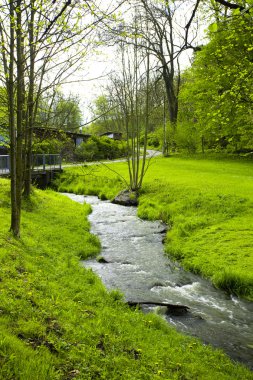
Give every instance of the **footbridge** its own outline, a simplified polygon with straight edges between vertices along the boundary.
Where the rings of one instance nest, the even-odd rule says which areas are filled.
[[[32,182],[36,184],[41,188],[45,188],[55,177],[57,173],[62,172],[62,160],[60,154],[35,154],[32,158]],[[11,166],[10,155],[0,155],[0,177],[9,177],[11,173]]]

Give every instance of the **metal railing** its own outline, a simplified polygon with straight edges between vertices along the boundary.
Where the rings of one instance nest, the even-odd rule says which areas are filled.
[[[57,169],[61,169],[61,155],[59,154],[35,154],[37,155],[33,155],[33,163],[32,167],[34,171],[44,171],[49,170],[49,171]]]
[[[35,171],[50,171],[58,169],[62,170],[61,169],[61,155],[59,154],[37,154],[32,156],[32,170]],[[0,175],[7,174],[9,174],[11,169],[10,164],[10,156],[8,155],[0,155]]]
[[[0,155],[0,174],[8,174],[10,171],[10,156],[8,155]]]

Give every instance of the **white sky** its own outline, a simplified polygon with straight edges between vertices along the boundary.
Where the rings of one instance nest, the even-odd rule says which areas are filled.
[[[86,63],[84,63],[82,71],[71,77],[70,79],[78,82],[62,85],[63,92],[70,93],[74,95],[78,95],[80,99],[80,107],[82,111],[83,115],[83,121],[84,123],[90,120],[92,116],[89,108],[91,103],[99,96],[104,92],[103,89],[106,83],[107,79],[109,73],[116,69],[114,62],[114,56],[113,52],[105,48],[103,53],[99,55],[96,54],[89,59]]]
[[[90,104],[94,102],[94,100],[104,92],[103,89],[106,84],[108,74],[117,69],[117,60],[115,56],[115,48],[105,46],[101,48],[99,54],[96,50],[92,55],[92,51],[83,66],[81,71],[70,78],[71,81],[78,81],[68,84],[62,85],[63,92],[67,94],[78,95],[80,99],[80,106],[83,116],[83,124],[91,120],[92,116],[90,110]],[[192,56],[192,50],[188,50],[180,55],[181,72],[182,71],[190,66],[190,59]],[[198,44],[203,43],[203,40],[205,25],[201,25],[198,35]],[[185,25],[185,20],[181,23]]]
[[[80,99],[80,106],[83,116],[83,124],[91,120],[92,116],[90,110],[90,105],[94,102],[96,98],[104,93],[104,88],[107,81],[108,74],[117,69],[116,65],[115,54],[110,48],[105,48],[103,53],[99,56],[95,55],[88,62],[84,64],[82,71],[71,77],[70,80],[75,82],[62,85],[61,87],[64,93],[68,94],[77,95]],[[181,64],[182,70],[190,66],[190,58],[192,55],[191,51],[186,51],[181,58]]]

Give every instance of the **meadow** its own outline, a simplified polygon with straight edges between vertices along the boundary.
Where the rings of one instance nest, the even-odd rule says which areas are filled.
[[[168,224],[169,228],[166,239],[165,246],[166,253],[181,263],[184,268],[211,280],[215,286],[247,299],[253,300],[253,255],[252,251],[253,241],[253,163],[245,160],[179,158],[181,157],[170,157],[166,158],[153,158],[144,180],[144,184],[139,197],[138,215],[142,218],[152,220],[159,219]],[[126,188],[127,172],[127,163],[114,163],[114,164],[90,166],[67,170],[55,184],[60,191],[67,191],[82,194],[95,194],[104,199],[112,199],[121,189]]]
[[[31,200],[23,202],[21,233],[21,239],[17,240],[8,232],[10,221],[10,196],[9,180],[0,179],[0,186],[0,319],[0,380],[61,380],[80,379],[84,380],[107,379],[141,380],[170,379],[190,380],[195,379],[211,380],[216,379],[253,379],[252,373],[244,367],[229,360],[225,354],[206,345],[195,339],[178,333],[159,317],[153,314],[144,315],[137,308],[128,308],[118,291],[107,291],[92,271],[79,266],[80,257],[84,259],[98,254],[100,250],[100,244],[97,238],[89,233],[89,224],[87,217],[91,210],[89,206],[78,204],[61,195],[49,190],[45,191],[34,190]],[[144,197],[142,201],[143,206],[148,200]],[[112,182],[119,183],[115,178]]]

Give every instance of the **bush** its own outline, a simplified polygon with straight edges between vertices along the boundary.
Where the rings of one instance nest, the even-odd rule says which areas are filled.
[[[103,136],[104,137],[91,136],[87,141],[80,144],[75,150],[75,155],[77,160],[86,160],[88,161],[106,159],[113,159],[126,156],[126,143],[123,141],[119,141]]]
[[[185,124],[180,124],[177,129],[175,138],[178,149],[187,151],[189,154],[196,153],[198,149],[200,149],[201,136],[200,136],[199,132],[196,128],[195,125],[184,123]]]
[[[69,138],[68,138],[64,132],[59,131],[58,135],[45,138],[41,138],[34,136],[33,141],[33,154],[60,154],[66,158],[72,158],[73,155],[74,145],[73,141]]]
[[[154,132],[148,135],[148,146],[151,146],[157,148],[160,146],[160,140],[158,135]]]

